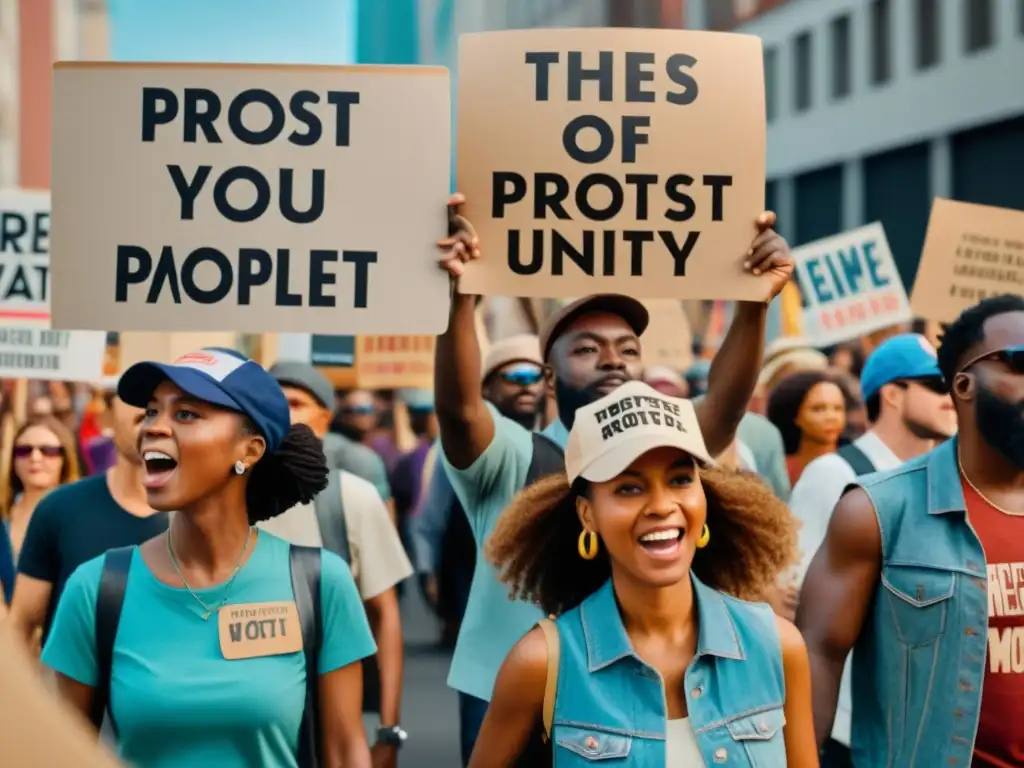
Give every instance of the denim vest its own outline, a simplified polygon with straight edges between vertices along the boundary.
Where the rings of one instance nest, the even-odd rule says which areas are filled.
[[[967,768],[971,763],[979,715],[987,652],[988,586],[985,556],[979,539],[968,524],[956,456],[957,440],[953,439],[896,469],[867,476],[858,482],[873,501],[881,533],[882,568],[873,603],[854,649],[852,673],[852,751],[857,768]]]
[[[611,580],[583,602],[557,619],[560,647],[558,683],[552,720],[553,768],[614,765],[635,768],[666,768],[666,699],[661,675],[635,655],[620,616]],[[692,580],[699,621],[697,652],[686,670],[684,680],[688,715],[707,766],[774,768],[787,765],[783,734],[785,689],[781,647],[774,616],[769,606],[742,602],[703,585],[694,575]]]

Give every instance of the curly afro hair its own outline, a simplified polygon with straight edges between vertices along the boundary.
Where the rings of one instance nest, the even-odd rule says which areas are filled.
[[[611,575],[610,564],[605,547],[601,547],[596,558],[588,561],[576,557],[578,539],[583,529],[576,512],[576,496],[588,494],[589,484],[579,480],[571,489],[564,473],[546,477],[520,492],[501,516],[484,550],[487,557],[498,569],[501,580],[510,586],[512,597],[536,603],[548,614],[558,615],[574,607],[599,588]],[[700,580],[711,587],[744,600],[762,600],[781,572],[798,561],[798,520],[755,474],[717,469],[702,469],[699,476],[707,499],[707,523],[713,534],[707,547],[697,551],[691,568]]]

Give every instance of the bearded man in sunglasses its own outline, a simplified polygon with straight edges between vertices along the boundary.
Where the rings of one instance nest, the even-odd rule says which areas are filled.
[[[825,540],[808,569],[797,617],[810,653],[817,739],[822,745],[830,735],[844,661],[853,648],[851,758],[856,768],[931,768],[939,765],[990,768],[1021,765],[1024,758],[1024,731],[1019,725],[1024,714],[1024,298],[1012,294],[987,299],[963,312],[943,335],[937,363],[951,392],[959,424],[959,436],[893,470],[868,475],[847,490],[834,510]]]
[[[896,469],[905,462],[926,453],[956,432],[956,414],[939,366],[936,351],[923,335],[906,333],[888,338],[871,353],[862,369],[860,386],[871,428],[856,441],[810,463],[794,487],[789,502],[792,512],[801,519],[800,540],[802,559],[792,586],[786,584],[785,603],[789,612],[795,609],[797,590],[812,559],[824,540],[833,509],[847,487],[860,476],[883,470]],[[822,757],[823,768],[847,768],[850,764],[850,664],[846,661],[831,739],[826,744]]]

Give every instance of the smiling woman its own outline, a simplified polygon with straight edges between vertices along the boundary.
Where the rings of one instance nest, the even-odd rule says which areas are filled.
[[[811,710],[808,659],[798,631],[759,601],[782,569],[796,561],[796,520],[760,479],[714,468],[690,401],[664,396],[644,383],[632,382],[577,412],[565,451],[566,474],[550,476],[520,494],[499,520],[486,550],[515,597],[538,603],[553,616],[525,636],[505,659],[486,718],[470,766],[479,768],[514,765],[525,750],[534,748],[541,723],[554,767],[577,765],[578,756],[629,766],[654,765],[676,768],[723,763],[738,766],[817,766]]]
[[[376,651],[358,593],[346,563],[327,551],[292,546],[254,525],[308,500],[326,486],[327,470],[320,441],[303,425],[291,426],[288,405],[278,383],[257,364],[228,349],[207,349],[182,357],[173,364],[140,363],[123,373],[117,392],[125,403],[147,409],[137,445],[144,464],[143,481],[151,507],[175,513],[167,533],[127,551],[116,550],[79,567],[66,584],[42,660],[56,671],[61,694],[95,722],[96,705],[106,704],[123,759],[141,768],[185,765],[370,766],[361,714],[361,660]],[[107,649],[98,631],[98,612],[109,606],[110,575],[122,578],[121,613]],[[307,675],[307,661],[316,665],[315,676]]]

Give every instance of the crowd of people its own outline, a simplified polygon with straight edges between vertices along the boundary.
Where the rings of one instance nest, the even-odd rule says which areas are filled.
[[[1010,294],[983,299],[946,327],[937,348],[912,327],[897,327],[824,351],[791,337],[765,347],[767,303],[739,302],[721,347],[686,371],[643,365],[648,308],[633,296],[600,293],[562,304],[535,334],[498,339],[482,352],[476,297],[453,290],[449,329],[437,339],[434,391],[338,391],[309,363],[282,360],[267,370],[231,349],[202,349],[176,360],[136,363],[108,385],[95,387],[81,418],[43,408],[17,427],[3,509],[7,621],[28,648],[40,648],[44,679],[133,766],[396,766],[409,735],[402,727],[402,592],[418,588],[440,617],[441,640],[455,647],[447,684],[458,692],[462,763],[473,768],[607,765],[908,768],[1024,766],[1024,733],[1015,723],[1024,665],[1023,553],[1014,527],[1024,518],[1024,298]],[[744,267],[780,293],[792,277],[793,261],[768,212],[758,220]],[[488,254],[452,199],[453,234],[440,241],[440,265],[457,282],[467,262]]]

